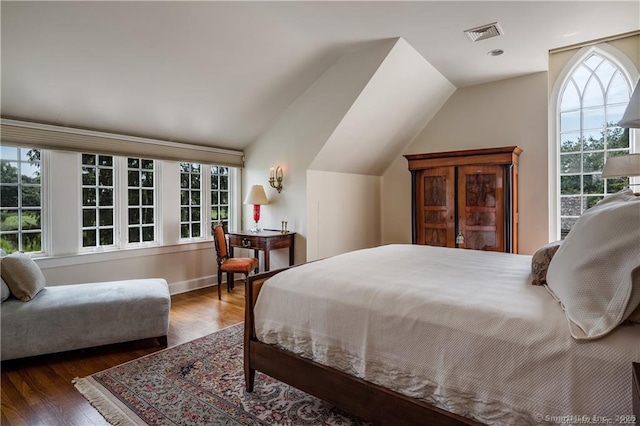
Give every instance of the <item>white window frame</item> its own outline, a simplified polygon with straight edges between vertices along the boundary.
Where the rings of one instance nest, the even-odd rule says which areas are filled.
[[[93,253],[109,251],[116,251],[129,248],[139,248],[157,246],[161,245],[160,231],[162,218],[159,207],[161,203],[161,192],[158,185],[161,181],[161,170],[160,161],[146,158],[144,160],[154,160],[154,182],[153,186],[154,194],[154,241],[130,243],[128,237],[129,224],[128,211],[129,207],[128,198],[128,159],[137,157],[106,155],[113,158],[113,197],[114,203],[113,207],[114,213],[113,223],[114,235],[114,243],[111,245],[83,247],[82,233],[84,227],[81,221],[78,250],[79,253]],[[79,219],[83,220],[83,194],[80,190],[79,206],[81,210]],[[101,155],[92,153],[79,153],[80,159],[80,175],[82,172],[82,154]],[[82,188],[82,175],[79,182]]]
[[[209,176],[208,180],[210,184],[208,201],[211,203],[208,209],[208,218],[211,223],[218,222],[227,222],[227,231],[231,230],[232,218],[232,211],[234,210],[233,201],[233,168],[227,166],[209,165],[207,168],[209,172]],[[218,194],[218,202],[214,206],[213,197],[214,189],[212,183],[214,176],[224,176],[219,173],[214,175],[212,169],[213,167],[222,168],[226,168],[228,172],[226,173],[227,181],[227,191],[222,191],[219,188],[215,190]],[[223,206],[227,206],[228,214],[226,221],[221,220],[220,216],[215,222],[211,217],[214,207],[219,211],[221,211],[217,208]],[[220,194],[223,192],[227,192],[227,203],[221,203]]]
[[[80,219],[79,252],[95,252],[115,250],[119,248],[119,240],[118,231],[120,227],[118,210],[120,202],[119,197],[119,188],[120,184],[119,173],[119,167],[116,156],[92,153],[90,152],[79,153],[80,157],[80,187],[81,187],[79,204],[80,210]],[[87,228],[96,228],[96,245],[84,247],[83,242],[83,233],[85,229],[84,222],[84,190],[85,186],[82,177],[82,168],[86,166],[82,163],[82,155],[95,155],[98,159],[102,156],[112,158],[113,182],[112,181],[113,192],[112,196],[113,202],[113,224],[109,227],[103,228],[113,228],[113,240],[112,244],[106,245],[99,244],[101,226],[99,223],[99,218],[98,211],[100,207],[98,198],[96,208],[96,226]],[[100,167],[96,164],[96,183],[90,187],[99,187],[99,171]]]
[[[179,228],[175,225],[179,218],[179,209],[175,208],[179,201],[179,162],[155,159],[157,167],[155,178],[157,182],[155,204],[157,241],[153,244],[138,246],[134,244],[127,244],[126,232],[120,232],[116,240],[120,243],[109,248],[82,248],[82,169],[81,152],[62,151],[39,148],[41,152],[42,186],[42,209],[43,253],[32,253],[39,265],[45,268],[62,267],[93,262],[110,261],[140,257],[162,255],[203,249],[211,241],[210,196],[205,193],[210,192],[209,175],[203,178],[204,188],[203,217],[203,237],[193,241],[182,241],[179,237]],[[229,207],[230,211],[229,230],[236,231],[240,223],[242,210],[241,189],[242,168],[224,165],[229,168]],[[116,218],[118,229],[122,229],[121,224],[126,224],[127,194],[123,168],[118,165],[119,158],[125,166],[127,157],[114,155],[114,163],[118,168],[115,176],[123,185],[116,183],[117,201],[119,208]],[[210,169],[210,165],[203,165],[203,170]],[[29,148],[25,145],[19,146]]]
[[[156,160],[149,158],[134,157],[130,156],[121,157],[117,157],[120,167],[120,181],[123,182],[121,190],[119,214],[120,218],[119,223],[123,224],[119,232],[120,248],[136,248],[160,245],[160,233],[159,228],[161,228],[160,215],[160,196],[161,192],[159,188],[161,170],[161,161]],[[140,160],[149,160],[153,161],[153,203],[151,206],[153,209],[153,223],[154,231],[153,240],[149,241],[142,241],[142,214],[139,225],[129,225],[129,189],[134,188],[129,186],[128,173],[130,169],[128,162],[129,158],[134,158]],[[129,228],[136,227],[140,229],[141,242],[129,242]],[[142,187],[140,183],[136,188],[137,190],[150,187]],[[141,197],[139,206],[142,206]],[[132,169],[136,171],[141,169]]]
[[[552,241],[561,239],[560,204],[560,122],[559,117],[561,105],[561,96],[569,78],[588,56],[595,52],[617,65],[631,86],[632,90],[638,80],[639,74],[633,62],[621,51],[607,43],[584,47],[576,52],[560,73],[557,78],[550,96],[549,121],[549,218],[549,240]],[[640,132],[636,129],[629,129],[629,153],[638,152],[638,141]]]
[[[208,191],[208,181],[207,166],[199,163],[189,162],[182,162],[180,165],[180,178],[178,183],[180,191],[180,208],[179,237],[181,242],[186,242],[199,241],[208,238],[208,234],[205,228],[206,221],[205,214],[208,210],[207,205],[210,205],[207,195]],[[192,210],[191,203],[187,204],[182,204],[182,191],[189,190],[189,200],[191,200],[191,192],[195,190],[191,186],[191,176],[194,174],[189,170],[189,188],[182,188],[181,184],[182,164],[199,165],[199,181],[200,185],[199,190],[200,194],[199,215],[199,220],[195,221],[192,217]],[[192,226],[197,223],[200,227],[200,236],[193,237]],[[182,228],[184,224],[189,224],[189,237],[182,237]],[[188,220],[184,221],[182,217],[182,209],[186,207],[189,208],[189,213]]]
[[[22,191],[23,185],[21,172],[23,163],[29,163],[21,159],[22,152],[38,148],[33,148],[6,144],[6,146],[17,150],[17,160],[4,160],[18,163],[18,173],[16,186],[17,188],[18,206],[16,208],[19,220],[17,234],[18,251],[23,251],[22,240],[23,234],[35,233],[22,230],[22,220],[23,210],[40,210],[40,250],[26,253],[34,256],[44,255],[47,251],[48,237],[47,231],[50,229],[47,218],[48,210],[45,195],[47,191],[47,185],[48,179],[46,175],[47,167],[47,156],[45,151],[39,148],[40,158],[39,162],[40,170],[40,206],[23,206],[22,201]],[[0,206],[3,209],[14,209],[14,207]]]
[[[201,200],[200,220],[201,232],[201,237],[181,238],[181,230],[179,230],[180,243],[196,242],[206,240],[211,240],[213,236],[211,228],[213,221],[211,217],[212,203],[211,168],[216,166],[228,168],[228,206],[229,210],[228,227],[228,231],[235,231],[240,223],[241,203],[240,197],[241,179],[240,168],[236,167],[210,164],[200,164]],[[183,225],[180,213],[180,227]],[[184,207],[181,202],[180,208]]]
[[[8,145],[40,149],[43,170],[42,207],[43,253],[35,255],[39,266],[51,268],[98,262],[168,254],[203,249],[211,239],[209,221],[203,224],[203,239],[195,241],[180,241],[179,228],[175,225],[179,220],[179,209],[174,208],[179,202],[178,162],[195,162],[228,166],[232,168],[231,192],[233,196],[229,229],[236,230],[241,218],[241,168],[244,162],[242,151],[213,148],[153,139],[31,122],[2,118],[2,137]],[[157,245],[139,247],[128,245],[106,250],[82,250],[81,222],[82,218],[81,163],[81,152],[100,152],[118,157],[154,158],[159,166],[157,194]]]

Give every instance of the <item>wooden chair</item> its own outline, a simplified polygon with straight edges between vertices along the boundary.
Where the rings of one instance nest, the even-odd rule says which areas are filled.
[[[229,258],[226,238],[222,224],[213,224],[213,233],[217,257],[218,300],[221,300],[221,294],[222,274],[224,271],[227,275],[227,291],[229,292],[233,287],[233,279],[234,273],[243,273],[245,276],[245,286],[247,283],[249,273],[258,266],[258,258]]]

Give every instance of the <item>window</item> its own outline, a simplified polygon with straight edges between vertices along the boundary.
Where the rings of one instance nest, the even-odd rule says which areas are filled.
[[[128,243],[148,243],[156,240],[155,227],[156,220],[155,209],[155,164],[154,160],[135,158],[127,158],[127,184],[128,208],[127,212],[128,222]]]
[[[211,219],[213,223],[217,222],[221,222],[225,231],[228,232],[229,230],[230,195],[229,190],[229,168],[220,166],[211,166],[210,170],[211,192]]]
[[[198,238],[202,236],[201,230],[202,228],[201,213],[202,205],[201,203],[202,199],[201,195],[202,191],[201,168],[200,164],[192,163],[180,163],[181,172],[180,177],[180,183],[181,213],[180,224],[181,230],[180,234],[182,239]]]
[[[117,157],[83,153],[82,158],[82,248],[108,247],[112,248],[123,247],[129,244],[138,245],[156,241],[156,161],[148,159]],[[118,217],[124,217],[125,229],[120,232]],[[125,176],[118,175],[118,170],[124,170]],[[121,186],[118,182],[126,182],[126,191],[123,183]]]
[[[113,246],[115,242],[114,237],[114,212],[115,208],[114,189],[114,157],[104,155],[82,154],[82,247],[96,247]]]
[[[138,138],[127,139],[121,155],[100,153],[102,149],[115,149],[112,136],[97,132],[3,119],[3,125],[12,126],[2,136],[15,138],[19,143],[3,141],[0,147],[0,248],[9,253],[21,250],[39,258],[44,268],[82,264],[90,258],[94,261],[107,261],[136,257],[152,256],[204,247],[211,238],[209,226],[213,219],[222,221],[227,229],[235,229],[239,223],[240,201],[236,183],[240,177],[240,170],[230,165],[242,163],[242,153]],[[155,146],[166,160],[148,159],[149,147]],[[210,166],[216,158],[225,165]]]
[[[8,254],[16,251],[33,252],[43,252],[42,184],[41,151],[36,149],[12,147],[4,145],[0,151],[0,247]]]
[[[559,127],[558,142],[560,231],[562,239],[566,236],[581,214],[608,194],[615,193],[623,188],[623,179],[603,179],[601,175],[606,159],[610,157],[628,154],[632,149],[629,130],[616,126],[629,102],[632,86],[622,67],[597,50],[592,49],[567,77],[560,91],[558,118]]]
[[[206,227],[211,223],[222,222],[224,229],[228,232],[231,225],[233,183],[235,169],[230,167],[214,165],[203,165],[195,163],[180,163],[180,236],[182,240],[202,238],[207,237]]]

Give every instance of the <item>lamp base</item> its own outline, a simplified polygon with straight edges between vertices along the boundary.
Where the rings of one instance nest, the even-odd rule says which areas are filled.
[[[255,226],[249,230],[251,231],[249,232],[256,233],[257,233],[261,231],[258,224],[260,217],[260,204],[256,204],[255,206],[254,204],[253,214],[253,218],[255,222]]]

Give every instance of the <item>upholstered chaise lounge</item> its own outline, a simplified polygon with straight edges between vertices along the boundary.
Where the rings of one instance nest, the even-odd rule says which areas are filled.
[[[6,360],[156,337],[161,345],[166,346],[170,309],[170,296],[167,282],[163,279],[140,279],[94,283],[53,286],[47,287],[45,278],[37,264],[26,254],[17,252],[4,257],[0,251],[0,270],[2,297],[0,312],[1,338],[1,359]]]
[[[30,300],[26,302],[14,297],[7,298],[1,305],[1,359],[6,360],[149,338],[157,338],[161,345],[166,346],[170,308],[170,297],[167,282],[163,279],[139,279],[110,282],[53,286],[44,288]]]

